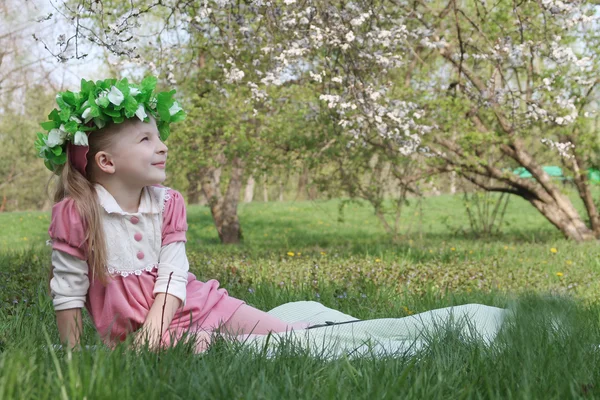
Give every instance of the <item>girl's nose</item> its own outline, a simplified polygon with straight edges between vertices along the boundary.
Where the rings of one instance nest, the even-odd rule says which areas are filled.
[[[158,148],[158,152],[160,153],[164,153],[168,151],[168,147],[163,143],[165,142],[160,141],[160,144]]]

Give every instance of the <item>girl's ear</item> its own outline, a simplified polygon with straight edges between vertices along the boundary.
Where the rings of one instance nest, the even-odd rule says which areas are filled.
[[[99,151],[94,158],[96,164],[101,171],[108,174],[113,174],[115,171],[115,167],[113,162],[112,157],[109,153],[103,151]]]

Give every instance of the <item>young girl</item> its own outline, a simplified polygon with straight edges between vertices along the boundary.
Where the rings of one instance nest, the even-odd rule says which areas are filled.
[[[111,348],[133,333],[136,346],[146,342],[152,349],[174,345],[188,333],[194,338],[197,352],[205,351],[216,328],[229,335],[264,334],[306,328],[309,323],[302,322],[290,325],[229,295],[216,280],[201,282],[190,272],[185,248],[187,227],[184,200],[178,191],[159,185],[165,180],[168,149],[163,142],[169,135],[169,124],[184,119],[186,114],[172,97],[175,91],[155,93],[156,77],[145,78],[139,85],[128,84],[127,80],[82,81],[80,93],[64,92],[57,94],[58,109],[50,112],[49,121],[41,124],[49,133],[38,133],[36,147],[46,166],[58,176],[49,234],[52,247],[52,271],[50,287],[61,342],[79,348],[82,325],[81,308],[86,308],[104,342]]]

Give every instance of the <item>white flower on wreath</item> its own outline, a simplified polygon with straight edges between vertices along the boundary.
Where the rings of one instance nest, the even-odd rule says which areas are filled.
[[[135,114],[142,122],[147,116],[144,106],[143,104],[139,104]]]
[[[183,109],[179,106],[178,102],[174,102],[172,106],[170,107],[169,112],[171,116],[175,115],[178,112]]]
[[[50,131],[46,140],[46,144],[49,148],[53,148],[53,147],[62,145],[66,139],[67,133],[64,129],[64,125],[62,125],[57,129],[58,128],[53,129]]]
[[[81,131],[77,131],[74,136],[73,144],[81,146],[89,146],[87,134],[86,133]]]
[[[91,109],[91,107],[89,107],[85,109],[82,114],[82,118],[84,119],[85,123],[89,122],[89,120],[93,117],[90,117]]]
[[[107,96],[110,102],[114,104],[115,106],[119,106],[123,101],[124,100],[124,96],[122,92],[117,88],[114,86],[112,86]]]

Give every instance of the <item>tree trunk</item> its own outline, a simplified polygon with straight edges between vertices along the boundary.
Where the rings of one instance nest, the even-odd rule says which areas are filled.
[[[284,179],[282,178],[280,178],[278,188],[279,186],[278,201],[282,202],[284,199],[283,195],[284,193]]]
[[[222,168],[210,166],[202,169],[202,190],[208,202],[219,237],[223,244],[236,244],[240,242],[242,238],[242,233],[237,214],[237,207],[242,185],[243,164],[240,158],[237,157],[233,159],[230,177],[225,197],[221,194],[220,185],[220,180]],[[224,156],[222,156],[220,161],[224,163]]]
[[[268,190],[267,181],[267,177],[266,173],[263,177],[263,200],[264,202],[268,202]]]
[[[189,172],[186,176],[188,180],[188,184],[187,197],[189,204],[199,204],[201,201],[201,191],[200,186],[201,178],[200,171],[195,171]]]
[[[308,182],[309,172],[308,167],[305,166],[303,169],[298,181],[296,199],[304,199],[305,197],[307,184]]]
[[[256,181],[255,180],[253,176],[252,175],[248,177],[247,183],[245,188],[244,197],[244,201],[245,203],[249,203],[253,201],[254,190]]]
[[[563,194],[542,168],[525,149],[525,147],[518,138],[514,138],[511,144],[499,145],[502,152],[512,158],[531,173],[534,180],[521,178],[514,174],[506,172],[497,167],[491,162],[486,164],[474,163],[462,150],[456,143],[443,139],[435,140],[451,151],[455,156],[441,156],[451,166],[447,171],[459,170],[461,175],[484,190],[514,194],[523,198],[532,204],[550,222],[562,232],[566,238],[580,242],[597,238],[593,231],[586,224],[568,197]],[[492,186],[479,177],[492,178],[505,185],[499,186]]]

